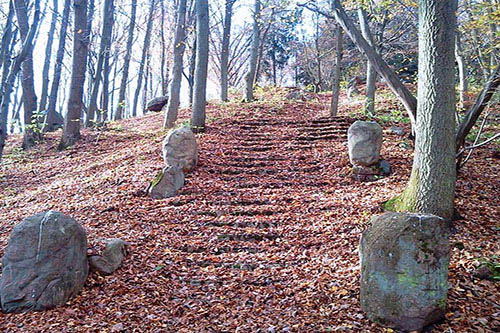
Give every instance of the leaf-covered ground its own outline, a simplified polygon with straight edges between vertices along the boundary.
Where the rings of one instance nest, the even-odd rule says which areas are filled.
[[[359,307],[359,262],[357,248],[360,236],[371,216],[382,212],[381,204],[401,191],[409,175],[412,157],[411,142],[387,130],[395,123],[384,122],[383,157],[393,166],[392,176],[369,183],[361,183],[351,180],[346,138],[347,127],[354,119],[349,116],[359,105],[344,109],[341,116],[332,120],[326,118],[327,95],[308,102],[283,101],[280,95],[269,96],[254,104],[209,105],[210,124],[205,134],[199,135],[200,153],[198,168],[188,176],[179,196],[164,200],[153,200],[141,194],[162,166],[161,143],[165,133],[161,131],[162,115],[158,114],[111,124],[106,132],[83,131],[83,140],[72,149],[56,152],[58,133],[48,137],[44,144],[26,153],[13,148],[19,145],[20,137],[12,137],[1,168],[0,255],[4,252],[11,229],[26,216],[51,209],[71,215],[86,228],[89,240],[89,253],[99,252],[102,239],[120,237],[132,244],[132,253],[116,273],[106,278],[92,274],[81,294],[63,307],[42,313],[0,314],[0,329],[5,330],[44,331],[106,331],[243,332],[386,331],[365,318]],[[429,329],[434,332],[491,332],[500,330],[500,287],[498,283],[476,279],[472,274],[478,258],[499,255],[499,162],[493,146],[478,149],[459,177],[456,204],[464,219],[455,222],[447,320]]]

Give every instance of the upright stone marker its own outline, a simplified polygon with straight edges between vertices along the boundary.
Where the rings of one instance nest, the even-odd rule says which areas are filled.
[[[166,166],[177,166],[185,173],[189,172],[197,165],[198,157],[198,147],[196,137],[190,128],[185,126],[171,131],[166,137],[163,142],[163,156]]]
[[[361,272],[361,309],[367,313],[368,318],[383,325],[409,331],[420,330],[425,326],[444,318],[446,307],[448,283],[448,267],[450,255],[450,249],[448,237],[448,225],[447,221],[436,216],[405,213],[386,213],[372,219],[371,225],[362,235],[360,246]]]
[[[361,166],[365,167],[373,165],[379,161],[382,142],[382,128],[378,123],[370,121],[355,121],[350,127],[348,131],[348,144],[350,161],[355,166]]]
[[[28,217],[13,229],[3,260],[3,265],[0,289],[1,307],[6,312],[18,312],[32,310],[44,310],[65,304],[72,297],[78,294],[85,282],[88,274],[87,245],[87,240],[85,231],[75,220],[59,212],[51,211]]]

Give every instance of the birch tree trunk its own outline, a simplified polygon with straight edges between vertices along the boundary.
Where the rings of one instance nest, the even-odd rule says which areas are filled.
[[[115,120],[120,120],[123,116],[123,109],[125,105],[125,98],[126,90],[128,83],[129,68],[130,64],[134,35],[135,24],[136,16],[137,0],[131,0],[131,12],[130,21],[128,29],[128,36],[126,49],[126,53],[124,58],[124,62],[118,100],[118,105],[115,111]]]
[[[109,57],[109,52],[111,43],[112,29],[113,29],[114,5],[113,0],[104,0],[103,14],[104,22],[103,26],[97,65],[94,82],[93,84],[91,97],[88,109],[86,121],[86,126],[89,127],[93,126],[95,119],[97,108],[97,102],[104,63],[106,58]]]
[[[374,67],[368,59],[367,64],[367,68],[366,95],[365,108],[366,112],[370,115],[374,114],[375,93],[376,87],[377,73]],[[375,43],[372,35],[370,29],[369,24],[367,20],[365,11],[361,8],[358,8],[358,14],[362,35],[372,48],[376,49]]]
[[[406,189],[399,198],[391,200],[396,210],[409,211],[435,215],[448,219],[453,216],[456,178],[455,163],[455,124],[454,63],[454,45],[455,37],[457,0],[443,0],[437,1],[419,0],[419,57],[418,80],[418,105],[415,150],[412,172]]]
[[[37,97],[35,92],[34,83],[33,60],[32,55],[33,45],[31,45],[22,64],[22,86],[23,94],[24,116],[24,133],[22,147],[24,149],[28,149],[35,145],[39,138],[37,126],[38,122],[37,119],[33,119],[34,113],[37,109]],[[17,20],[23,44],[28,38],[30,29],[27,4],[24,0],[14,0]],[[38,0],[34,4],[35,16],[40,16],[40,1]]]
[[[232,16],[233,6],[236,0],[226,0],[225,7],[225,11],[223,31],[223,35],[221,51],[221,67],[220,71],[221,89],[221,96],[220,94],[221,101],[226,102],[228,101],[228,72],[229,54],[230,48],[229,50],[231,32]]]
[[[330,117],[336,117],[338,112],[338,107],[340,88],[341,65],[343,48],[343,34],[342,29],[339,24],[336,28],[336,39],[337,37],[336,45],[336,60],[333,74],[332,91],[332,95],[330,109]]]
[[[49,99],[49,103],[43,128],[43,131],[48,131],[46,132],[54,131],[56,127],[63,125],[63,122],[61,122],[62,116],[58,117],[57,118],[56,109],[57,100],[61,77],[65,48],[67,29],[69,22],[69,16],[71,5],[71,0],[64,0],[64,6],[58,48],[56,58],[52,84]]]
[[[206,117],[206,97],[207,77],[208,65],[209,43],[209,15],[208,2],[204,0],[196,0],[196,23],[197,27],[196,42],[196,65],[194,81],[194,90],[192,111],[191,120],[191,125],[194,131],[199,132],[204,130]]]
[[[83,90],[86,70],[89,36],[87,17],[87,0],[74,0],[74,25],[73,48],[73,54],[71,80],[69,96],[67,108],[67,113],[65,118],[62,137],[59,146],[60,151],[72,145],[80,139],[80,117],[83,106]]]
[[[182,77],[183,59],[185,48],[185,23],[187,6],[186,4],[187,0],[180,0],[177,9],[177,18],[174,42],[172,74],[172,78],[169,89],[169,95],[165,118],[163,127],[168,128],[172,128],[177,119],[180,100],[180,92]]]
[[[249,63],[249,68],[248,72],[245,77],[246,83],[246,101],[250,102],[254,100],[253,90],[254,88],[257,65],[259,48],[260,42],[260,18],[261,4],[260,0],[255,0],[253,18],[253,27],[252,40],[251,53]]]
[[[139,95],[142,88],[142,82],[144,74],[144,68],[146,60],[147,55],[149,51],[153,18],[154,11],[155,7],[155,0],[150,0],[150,7],[147,24],[145,37],[143,46],[142,53],[138,75],[138,81],[135,92],[132,112],[132,116],[135,117],[137,114],[137,110]]]

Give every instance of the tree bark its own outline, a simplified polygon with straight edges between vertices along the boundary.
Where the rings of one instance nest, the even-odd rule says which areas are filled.
[[[130,64],[132,48],[133,44],[136,15],[137,0],[131,0],[131,12],[130,21],[128,29],[128,36],[126,49],[126,53],[124,59],[124,64],[123,68],[118,101],[118,105],[115,111],[115,120],[120,120],[123,116],[123,111],[125,104],[125,98],[126,90],[128,83],[129,68]]]
[[[134,97],[133,107],[132,111],[132,115],[134,118],[137,114],[137,110],[139,95],[142,88],[142,82],[144,74],[144,68],[146,60],[147,55],[149,51],[153,18],[154,11],[155,7],[155,0],[150,0],[150,7],[147,24],[145,37],[144,42],[139,70],[138,75],[138,81]]]
[[[63,116],[57,117],[56,108],[58,94],[60,83],[65,47],[67,30],[69,22],[69,16],[71,5],[71,0],[65,0],[64,5],[59,41],[55,64],[54,73],[49,99],[49,103],[46,114],[43,130],[49,132],[54,131],[57,126],[64,125],[59,119]]]
[[[97,64],[90,102],[89,104],[86,121],[86,126],[89,127],[93,126],[95,119],[97,108],[97,102],[104,63],[106,58],[109,57],[109,53],[113,26],[114,6],[113,0],[104,0],[103,13],[104,23],[103,25]]]
[[[250,102],[254,100],[253,90],[254,88],[257,65],[258,56],[260,41],[260,18],[261,4],[260,0],[255,0],[253,18],[254,21],[253,24],[252,43],[249,64],[249,69],[245,79],[246,81],[246,101]]]
[[[194,92],[191,119],[191,125],[194,131],[199,132],[204,130],[206,117],[206,97],[207,77],[208,65],[209,43],[209,11],[207,1],[203,0],[196,0],[196,23],[197,27],[196,42],[196,65],[194,81]]]
[[[88,46],[89,40],[89,35],[87,17],[87,0],[74,0],[74,26],[73,49],[73,53],[71,81],[66,117],[65,118],[62,137],[59,146],[60,150],[72,145],[80,139],[80,117],[83,106],[83,91],[87,61]]]
[[[365,108],[366,112],[370,115],[374,115],[375,95],[377,75],[376,71],[374,67],[368,59],[367,64],[367,68],[366,95]],[[358,8],[358,15],[362,34],[365,39],[373,49],[376,49],[375,43],[372,35],[370,29],[368,21],[365,12],[362,8]]]
[[[405,210],[427,214],[432,214],[448,219],[453,217],[455,186],[456,182],[455,155],[456,146],[455,140],[454,47],[455,36],[457,0],[443,0],[437,1],[419,0],[419,53],[418,84],[418,105],[415,150],[412,172],[407,187],[399,199],[401,204],[397,210]]]
[[[343,48],[343,37],[342,28],[337,24],[336,31],[336,39],[337,37],[336,46],[336,60],[333,74],[332,91],[332,95],[330,109],[330,117],[336,117],[338,112],[338,107],[340,88],[341,65]]]
[[[22,65],[22,83],[24,112],[24,133],[22,147],[24,149],[28,149],[34,146],[40,138],[39,136],[38,123],[38,119],[34,119],[33,116],[37,109],[37,97],[35,92],[34,83],[33,58],[32,59],[33,44],[29,49]],[[20,32],[23,43],[28,39],[30,29],[27,4],[24,0],[15,0],[15,6],[17,19]],[[34,8],[36,17],[40,15],[39,0],[36,0]]]
[[[53,9],[50,28],[47,34],[47,42],[45,52],[45,60],[43,68],[42,77],[42,85],[41,96],[38,110],[41,112],[46,110],[46,105],[48,96],[49,78],[49,72],[51,63],[52,51],[52,47],[54,38],[55,26],[57,21],[58,13],[58,0],[53,0]]]
[[[221,89],[221,96],[220,94],[221,101],[226,102],[228,101],[228,70],[229,56],[230,48],[229,50],[231,31],[232,18],[232,14],[233,6],[236,0],[226,0],[225,7],[225,11],[223,31],[223,35],[221,51],[221,67],[220,71]]]
[[[180,92],[182,77],[183,59],[185,48],[185,25],[187,5],[186,6],[187,0],[180,0],[177,9],[177,18],[174,42],[172,74],[172,78],[169,89],[169,96],[163,128],[172,128],[177,119],[180,100]]]

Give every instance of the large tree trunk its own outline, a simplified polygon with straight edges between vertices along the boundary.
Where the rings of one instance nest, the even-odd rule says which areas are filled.
[[[56,127],[62,125],[59,119],[63,117],[57,117],[56,110],[57,99],[61,76],[65,48],[67,29],[69,22],[69,16],[71,5],[71,0],[65,0],[62,19],[58,48],[56,58],[52,84],[49,99],[49,103],[46,114],[46,117],[43,128],[44,131],[54,131]]]
[[[418,80],[418,105],[415,150],[412,172],[407,187],[400,197],[395,199],[395,209],[436,215],[448,219],[453,216],[456,178],[455,163],[455,105],[454,72],[454,45],[455,37],[457,0],[443,0],[437,1],[419,0],[419,57]]]
[[[252,43],[249,64],[249,69],[245,79],[246,81],[246,101],[250,102],[254,100],[253,90],[254,88],[256,73],[260,40],[260,16],[261,4],[260,0],[255,0],[253,18],[254,21],[253,24]]]
[[[367,67],[366,96],[365,106],[366,112],[370,115],[374,115],[375,95],[377,75],[376,71],[374,67],[368,59],[367,63]],[[362,8],[358,8],[358,13],[362,34],[365,39],[370,45],[374,49],[376,49],[375,43],[372,35],[370,29],[368,21],[365,12]]]
[[[343,48],[343,37],[342,28],[337,24],[336,31],[336,36],[337,40],[336,47],[336,60],[334,69],[333,73],[332,88],[332,95],[330,109],[330,117],[336,117],[338,112],[338,107],[340,88],[341,65]]]
[[[196,42],[196,65],[194,81],[194,91],[191,121],[191,125],[195,131],[203,131],[205,127],[206,109],[206,97],[207,77],[208,65],[209,43],[209,11],[207,1],[203,0],[196,0],[196,22],[197,27]]]
[[[113,0],[104,0],[103,14],[104,22],[103,26],[97,65],[94,82],[93,84],[91,97],[88,109],[86,121],[86,126],[93,126],[93,121],[94,123],[97,109],[97,102],[104,63],[106,58],[109,57],[109,53],[113,26],[114,6]]]
[[[47,42],[45,52],[45,60],[43,68],[42,77],[42,85],[41,96],[39,106],[39,111],[45,111],[48,94],[49,80],[49,73],[51,61],[52,53],[53,38],[58,15],[58,0],[53,0],[53,9],[50,28],[47,34]]]
[[[89,40],[89,31],[87,31],[87,0],[74,0],[74,26],[73,49],[72,71],[67,113],[65,118],[62,137],[59,146],[60,150],[72,145],[80,139],[80,117],[83,106],[83,91],[87,61],[88,46]]]
[[[226,0],[225,7],[225,11],[223,31],[223,35],[221,51],[221,68],[220,72],[221,88],[221,96],[220,94],[221,101],[226,102],[228,101],[228,70],[229,56],[230,48],[229,50],[231,32],[232,16],[232,9],[234,4],[236,0]]]
[[[132,115],[134,118],[137,114],[137,110],[139,95],[142,88],[142,82],[144,74],[144,68],[146,60],[147,55],[149,51],[151,35],[152,26],[153,22],[153,17],[155,6],[155,0],[150,0],[150,6],[147,24],[145,37],[142,52],[141,60],[138,75],[138,80],[134,97],[133,107],[132,111]]]
[[[32,55],[33,45],[28,51],[25,59],[22,65],[22,83],[24,112],[24,133],[22,147],[23,149],[27,149],[35,145],[39,139],[38,120],[33,118],[34,114],[37,109],[37,98],[34,86],[34,81],[33,60]],[[28,20],[28,10],[26,0],[15,0],[15,6],[17,19],[20,32],[23,42],[27,40],[29,34],[30,26]],[[39,15],[39,1],[35,1],[35,15]]]
[[[187,0],[180,0],[178,5],[177,14],[177,19],[174,43],[173,57],[172,78],[169,89],[169,96],[165,118],[163,126],[167,128],[172,128],[177,119],[180,100],[180,91],[182,78],[183,58],[185,47],[185,35],[186,5]]]
[[[407,110],[413,129],[415,128],[416,113],[417,107],[417,100],[405,86],[401,82],[394,72],[376,51],[363,37],[346,14],[343,8],[338,0],[333,0],[335,18],[356,45],[366,56],[378,72],[384,79],[392,90],[399,98]]]
[[[131,12],[130,21],[128,29],[128,36],[125,56],[119,93],[118,105],[115,111],[115,120],[120,120],[123,116],[123,111],[125,104],[125,99],[126,89],[128,85],[128,79],[132,48],[133,44],[136,15],[137,0],[131,0]]]

